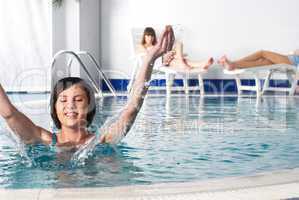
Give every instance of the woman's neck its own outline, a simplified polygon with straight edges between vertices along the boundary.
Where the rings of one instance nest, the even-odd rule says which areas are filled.
[[[60,137],[60,143],[64,143],[69,142],[74,143],[78,143],[84,138],[88,135],[88,131],[85,128],[77,129],[65,127],[62,127]]]
[[[144,44],[144,48],[149,49],[153,47],[153,45],[151,44]]]

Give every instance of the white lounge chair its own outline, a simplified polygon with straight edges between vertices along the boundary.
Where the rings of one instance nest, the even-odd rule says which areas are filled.
[[[151,86],[150,89],[166,90],[166,94],[171,94],[171,91],[184,91],[187,95],[190,91],[199,90],[201,94],[204,94],[204,85],[202,75],[207,71],[191,72],[179,72],[172,69],[162,64],[162,60],[160,57],[155,63],[153,70],[152,80],[159,79],[159,75],[165,78],[166,84],[166,88],[159,86],[157,87]],[[142,55],[136,55],[136,48],[140,42],[143,34],[144,27],[140,28],[132,28],[132,40],[134,56],[134,67],[127,89],[129,93],[133,83],[138,70],[142,63]],[[182,27],[178,25],[173,27],[176,39],[181,39],[182,35]],[[196,76],[200,84],[197,86],[189,86],[188,81],[190,78]],[[174,86],[174,81],[176,77],[183,78],[183,86]],[[158,28],[154,27],[156,31],[157,37],[159,37],[160,33],[163,28],[162,27]]]
[[[238,92],[238,94],[241,94],[243,90],[244,91],[256,91],[256,95],[259,96],[263,95],[266,91],[283,92],[288,92],[289,95],[294,95],[297,85],[297,83],[299,79],[299,66],[296,66],[284,64],[276,64],[274,65],[262,66],[250,68],[243,69],[239,69],[228,71],[230,70],[224,70],[224,73],[227,74],[233,75],[235,76]],[[271,87],[270,85],[270,81],[274,74],[284,74],[287,76],[290,86],[291,87]],[[255,80],[255,84],[254,86],[242,85],[241,80],[241,76],[243,75],[252,75]],[[261,80],[265,80],[263,85],[262,87]]]

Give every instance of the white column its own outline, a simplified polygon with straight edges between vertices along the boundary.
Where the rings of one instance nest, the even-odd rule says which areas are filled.
[[[78,0],[63,0],[62,6],[58,7],[53,7],[52,18],[52,45],[53,55],[60,50],[87,51],[91,53],[99,63],[100,48],[100,44],[99,40],[100,36],[100,17],[99,19],[100,11],[100,0],[86,0],[82,1]],[[56,81],[61,78],[66,71],[66,61],[66,59],[58,60],[58,66],[60,72],[56,73],[53,78]],[[79,76],[86,79],[85,72],[79,66],[76,62],[72,65],[71,76]],[[93,75],[93,77],[99,84],[99,76],[94,67],[89,62],[85,62],[89,68],[89,72]],[[87,61],[84,58],[83,61]]]

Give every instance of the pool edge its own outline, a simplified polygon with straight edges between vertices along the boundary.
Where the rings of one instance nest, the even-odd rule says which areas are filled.
[[[55,199],[122,199],[220,199],[283,199],[299,197],[299,168],[293,168],[295,169],[281,170],[261,173],[248,176],[242,176],[191,182],[177,183],[166,183],[147,185],[137,185],[113,187],[91,188],[74,188],[52,189],[22,189],[18,190],[12,189],[0,189],[0,199],[4,199],[8,200],[13,199],[38,199],[42,200]]]

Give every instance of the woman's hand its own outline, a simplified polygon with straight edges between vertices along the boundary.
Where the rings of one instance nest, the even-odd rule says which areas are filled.
[[[163,56],[162,63],[163,61],[163,65],[168,66],[173,59],[174,59],[175,55],[175,51],[173,50],[171,51],[166,52]]]
[[[115,144],[119,143],[124,136],[125,135],[120,134],[122,133],[115,132],[111,132],[106,134],[105,134],[100,137],[100,143]]]
[[[169,25],[168,25],[163,32],[158,41],[156,45],[148,51],[148,56],[154,60],[166,53],[168,51],[172,50],[173,45],[175,40],[174,33],[172,27]]]

